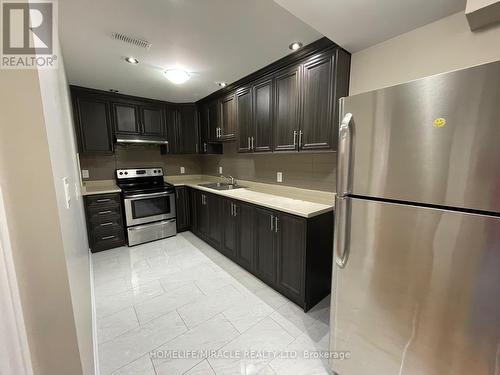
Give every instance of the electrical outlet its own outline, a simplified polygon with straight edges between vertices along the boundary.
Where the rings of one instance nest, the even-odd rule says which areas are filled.
[[[222,166],[219,166],[218,169],[218,173],[221,174],[223,173]]]
[[[283,176],[282,172],[277,172],[277,182],[283,182]]]
[[[83,170],[81,171],[82,173],[82,178],[84,179],[88,179],[89,177],[89,170]]]
[[[185,167],[180,166],[182,167],[180,167],[180,172],[181,174],[185,174]]]

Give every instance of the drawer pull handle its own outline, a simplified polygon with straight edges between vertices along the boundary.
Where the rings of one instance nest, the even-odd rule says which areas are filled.
[[[102,211],[98,212],[98,215],[100,215],[112,213],[112,211],[110,210],[105,210],[107,211]]]
[[[117,236],[114,235],[110,236],[105,236],[101,238],[101,240],[105,240],[112,239],[116,237]]]
[[[106,222],[108,223],[103,223],[99,225],[101,226],[106,226],[113,225],[113,222]]]
[[[101,203],[111,201],[111,199],[109,198],[105,198],[107,199],[97,199],[96,203],[97,202]]]

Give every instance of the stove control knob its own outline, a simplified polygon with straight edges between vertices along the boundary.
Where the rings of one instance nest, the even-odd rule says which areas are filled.
[[[119,175],[123,175],[123,172],[119,172]]]
[[[124,172],[125,175],[128,175],[128,172]]]

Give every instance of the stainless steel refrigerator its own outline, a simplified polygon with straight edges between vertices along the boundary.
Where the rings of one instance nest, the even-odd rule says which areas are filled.
[[[412,82],[341,99],[335,226],[334,268],[331,313],[331,350],[345,352],[330,355],[351,357],[331,360],[331,368],[340,375],[382,374],[387,375],[480,375],[485,374],[500,375],[500,62],[416,80]]]

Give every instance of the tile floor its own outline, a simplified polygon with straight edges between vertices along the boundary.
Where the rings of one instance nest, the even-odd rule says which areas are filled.
[[[101,375],[164,375],[187,374],[192,375],[279,374],[330,374],[327,363],[319,359],[304,358],[304,354],[328,350],[329,338],[329,296],[306,314],[298,307],[189,232],[171,238],[131,248],[124,247],[98,253],[92,255],[94,271]]]

